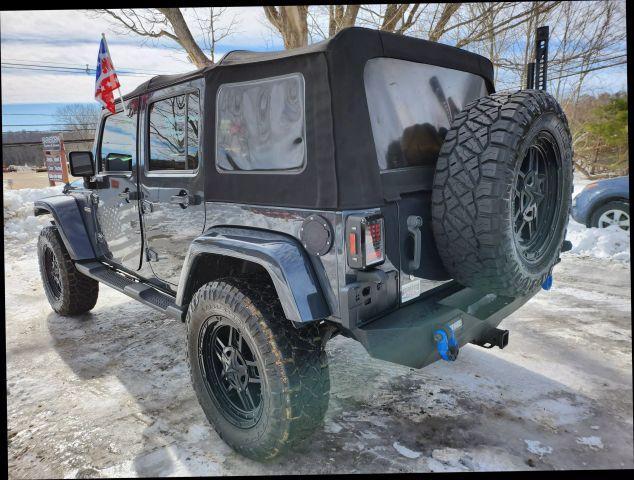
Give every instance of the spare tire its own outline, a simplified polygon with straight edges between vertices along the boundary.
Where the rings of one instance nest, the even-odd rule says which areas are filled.
[[[446,268],[455,280],[466,286],[500,295],[514,297],[526,294],[543,284],[559,257],[568,222],[572,191],[572,153],[571,138],[566,117],[556,100],[544,91],[524,90],[511,93],[495,93],[470,103],[456,116],[441,148],[435,172],[432,199],[432,227],[439,254]]]

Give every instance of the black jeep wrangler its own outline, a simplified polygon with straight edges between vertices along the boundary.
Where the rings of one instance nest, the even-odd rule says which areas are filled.
[[[494,94],[492,64],[484,57],[445,45],[374,30],[351,28],[324,42],[303,49],[271,53],[231,52],[216,65],[187,74],[152,78],[125,97],[116,114],[103,111],[93,151],[70,153],[71,173],[84,179],[67,186],[64,194],[35,202],[35,215],[52,214],[53,224],[43,229],[37,244],[41,274],[49,304],[61,315],[79,315],[95,307],[101,282],[147,305],[186,322],[191,379],[202,408],[221,437],[241,454],[258,459],[271,458],[310,435],[321,424],[328,405],[329,374],[324,345],[336,333],[360,341],[372,357],[420,369],[442,358],[453,361],[464,344],[506,347],[509,332],[495,327],[552,281],[552,271],[564,246],[572,191],[572,148],[566,119],[558,103],[546,92],[532,89]]]

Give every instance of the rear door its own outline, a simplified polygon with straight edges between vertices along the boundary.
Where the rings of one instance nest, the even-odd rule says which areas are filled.
[[[140,269],[142,240],[138,198],[137,155],[137,138],[138,116],[132,107],[125,111],[121,111],[103,118],[99,140],[96,146],[96,153],[98,173],[95,189],[92,194],[92,209],[96,227],[96,244],[103,257],[112,263],[130,270]]]
[[[389,203],[384,209],[386,232],[394,232],[398,252],[390,253],[390,245],[386,246],[389,257],[398,259],[400,272],[401,302],[413,300],[426,291],[450,279],[438,256],[431,225],[431,194],[435,167],[440,149],[454,116],[469,102],[487,94],[484,78],[467,72],[392,58],[375,58],[367,62],[364,75],[364,82],[384,194]]]
[[[156,278],[171,285],[174,289],[178,284],[181,270],[190,245],[193,239],[202,233],[205,222],[203,167],[200,157],[201,92],[199,80],[151,93],[145,98],[142,130],[144,135],[143,164],[141,170],[141,206],[144,226],[145,256]]]

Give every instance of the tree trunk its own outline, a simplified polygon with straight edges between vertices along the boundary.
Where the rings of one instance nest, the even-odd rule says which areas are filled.
[[[335,35],[341,30],[355,25],[360,5],[329,5],[329,37],[333,37]]]
[[[429,41],[438,41],[442,35],[444,33],[448,23],[451,19],[455,12],[461,7],[462,3],[448,3],[450,4],[445,4],[439,20],[430,32],[429,37]]]
[[[193,63],[199,68],[214,64],[206,56],[194,39],[185,21],[179,8],[159,8],[158,10],[163,14],[170,23],[173,29],[178,42],[184,49],[187,53],[192,63]]]
[[[307,46],[308,42],[308,23],[307,18],[308,10],[308,6],[303,5],[301,6],[282,6],[278,7],[272,6],[263,6],[267,18],[272,25],[280,32],[286,49],[298,48]]]

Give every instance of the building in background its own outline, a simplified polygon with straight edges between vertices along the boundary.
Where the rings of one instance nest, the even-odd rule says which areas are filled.
[[[22,131],[18,132],[2,132],[2,157],[3,167],[8,167],[9,165],[34,167],[39,166],[44,166],[44,155],[42,147],[42,138],[44,137],[58,134],[58,132],[52,131]],[[94,131],[80,131],[78,132],[66,132],[62,133],[67,154],[72,151],[81,151],[92,150],[94,135]]]

